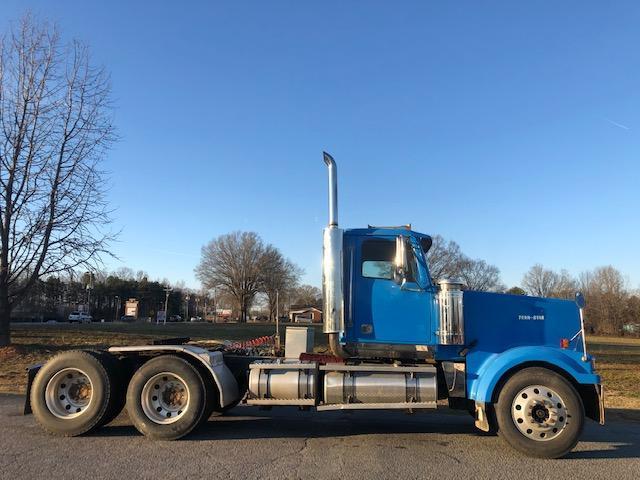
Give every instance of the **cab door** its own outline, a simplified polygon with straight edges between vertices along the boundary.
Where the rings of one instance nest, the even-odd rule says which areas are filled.
[[[402,285],[395,280],[396,236],[362,236],[357,238],[352,253],[352,266],[350,274],[352,311],[350,317],[351,328],[348,329],[347,341],[364,343],[428,345],[431,341],[431,292],[420,288],[418,282],[420,271],[414,248],[408,250],[408,267],[405,276],[406,282]]]

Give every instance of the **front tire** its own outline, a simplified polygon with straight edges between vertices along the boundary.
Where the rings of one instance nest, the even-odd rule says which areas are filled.
[[[200,423],[206,404],[205,384],[197,369],[184,359],[171,355],[163,355],[147,361],[132,377],[127,392],[127,411],[132,422],[138,431],[151,439],[174,440],[189,434]]]
[[[562,376],[548,369],[535,367],[523,369],[512,376],[506,383],[500,392],[495,410],[499,435],[513,448],[529,456],[541,458],[558,458],[567,454],[576,446],[584,425],[584,409],[580,396],[572,385]]]

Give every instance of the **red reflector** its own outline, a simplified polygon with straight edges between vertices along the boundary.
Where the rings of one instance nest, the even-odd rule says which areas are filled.
[[[560,340],[560,345],[562,349],[567,349],[569,346],[569,340],[565,338],[564,338]]]

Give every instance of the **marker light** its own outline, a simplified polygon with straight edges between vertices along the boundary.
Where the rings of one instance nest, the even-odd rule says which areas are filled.
[[[562,349],[566,349],[569,348],[569,339],[565,338],[562,338],[560,341],[560,346]]]

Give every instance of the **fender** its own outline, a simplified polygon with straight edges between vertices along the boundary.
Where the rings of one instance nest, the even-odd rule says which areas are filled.
[[[561,369],[573,378],[577,384],[600,385],[600,377],[592,372],[591,362],[582,362],[581,357],[582,353],[578,352],[543,346],[525,346],[512,348],[500,353],[476,352],[470,352],[467,357],[467,387],[469,394],[469,398],[477,402],[486,403],[491,403],[496,386],[505,373],[519,365],[534,363],[547,363]]]
[[[162,352],[176,352],[184,354],[194,359],[205,367],[210,373],[218,389],[220,406],[225,407],[235,402],[239,397],[239,391],[238,384],[230,369],[226,366],[221,352],[212,352],[200,347],[189,345],[146,345],[142,346],[125,346],[111,347],[107,350],[112,353],[119,353],[123,354],[149,352],[153,353]]]

